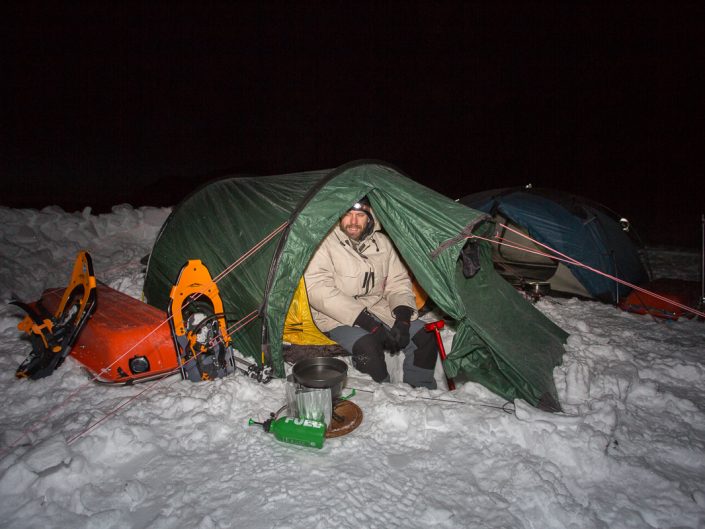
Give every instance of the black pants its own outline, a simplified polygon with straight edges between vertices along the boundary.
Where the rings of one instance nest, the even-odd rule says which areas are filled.
[[[434,373],[438,352],[434,333],[424,330],[425,322],[419,320],[411,321],[410,332],[412,338],[409,343],[403,350],[405,356],[403,366],[403,381],[415,387],[437,388]],[[360,327],[340,326],[332,330],[328,333],[331,339],[335,341],[345,349],[352,354],[353,365],[357,370],[370,375],[376,382],[384,382],[389,380],[389,375],[386,364],[384,350],[375,337]]]

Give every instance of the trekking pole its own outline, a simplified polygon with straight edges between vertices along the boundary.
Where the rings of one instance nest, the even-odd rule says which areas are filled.
[[[440,329],[444,328],[444,320],[440,320],[434,322],[428,323],[424,326],[425,330],[431,332],[432,330],[435,334],[436,339],[439,350],[439,354],[441,359],[442,365],[444,364],[446,359],[446,355],[444,347],[440,333]],[[449,378],[446,373],[446,378],[448,385],[449,390],[456,390],[455,384],[452,378]],[[444,372],[445,374],[445,367]]]

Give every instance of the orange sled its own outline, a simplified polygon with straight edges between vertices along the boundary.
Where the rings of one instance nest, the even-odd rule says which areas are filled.
[[[693,314],[686,311],[674,303],[669,302],[649,294],[634,290],[627,297],[620,300],[619,307],[626,311],[641,314],[648,314],[662,319],[677,320],[681,317],[691,318]],[[659,278],[641,286],[650,292],[669,299],[679,304],[694,308],[698,302],[698,294],[700,287],[699,282],[665,278]]]
[[[97,382],[118,383],[129,383],[154,378],[179,371],[179,364],[174,347],[166,313],[107,286],[98,283],[97,288],[98,309],[87,322],[78,337],[70,354],[85,367]],[[45,291],[40,301],[48,308],[59,301],[60,288]]]

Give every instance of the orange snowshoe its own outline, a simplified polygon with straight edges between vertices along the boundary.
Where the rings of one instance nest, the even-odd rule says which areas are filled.
[[[77,256],[69,285],[64,291],[58,306],[53,314],[43,305],[41,300],[28,304],[15,299],[10,302],[25,311],[27,315],[18,325],[18,329],[28,334],[32,345],[32,350],[16,371],[16,377],[21,378],[40,379],[49,375],[60,366],[71,351],[72,347],[83,327],[96,308],[96,282],[90,255],[83,250]]]

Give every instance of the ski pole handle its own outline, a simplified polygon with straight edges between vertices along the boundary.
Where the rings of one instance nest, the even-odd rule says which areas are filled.
[[[444,323],[443,319],[438,321],[429,323],[425,325],[425,331],[434,331],[436,339],[442,364],[444,364],[446,359],[446,355],[444,347],[440,333],[440,329],[444,328]],[[446,373],[446,378],[448,385],[449,390],[456,390],[455,384],[452,378],[448,377]]]

